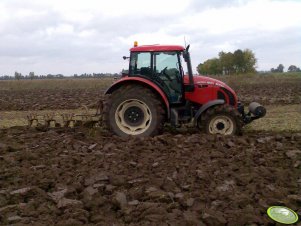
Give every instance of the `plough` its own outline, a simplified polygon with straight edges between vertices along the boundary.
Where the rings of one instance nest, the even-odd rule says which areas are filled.
[[[89,113],[92,111],[86,105],[82,105],[81,109],[82,113],[61,113],[53,112],[42,114],[38,114],[33,112],[27,115],[28,126],[33,127],[39,126],[42,125],[48,127],[75,127],[83,125],[84,126],[90,127],[94,127],[101,126],[102,118],[103,101],[99,101],[97,104],[96,112],[93,114]]]

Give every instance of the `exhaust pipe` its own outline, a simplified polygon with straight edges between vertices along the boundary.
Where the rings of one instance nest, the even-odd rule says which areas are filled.
[[[263,106],[256,102],[252,102],[251,104],[250,102],[248,109],[249,107],[249,111],[257,118],[260,118],[265,116],[266,114],[266,110]]]

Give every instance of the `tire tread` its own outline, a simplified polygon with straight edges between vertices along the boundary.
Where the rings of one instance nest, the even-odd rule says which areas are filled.
[[[142,95],[148,99],[153,101],[156,107],[157,117],[156,115],[157,120],[155,128],[151,133],[150,136],[153,136],[158,134],[162,131],[165,119],[165,114],[164,104],[154,92],[150,89],[146,87],[140,85],[132,84],[125,84],[125,85],[121,87],[108,96],[107,94],[104,101],[103,116],[103,124],[104,128],[112,132],[114,132],[112,126],[110,122],[110,114],[109,112],[112,106],[112,105],[118,98],[133,94],[134,93],[137,97],[138,99]],[[135,136],[139,136],[141,135],[137,135]]]

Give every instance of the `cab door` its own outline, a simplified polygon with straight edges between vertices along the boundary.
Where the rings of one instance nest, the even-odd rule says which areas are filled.
[[[145,78],[157,84],[165,93],[169,100],[170,104],[175,104],[182,103],[183,97],[183,79],[181,71],[181,67],[179,61],[180,57],[178,52],[135,52],[131,54],[130,67],[130,76],[137,76]]]
[[[167,94],[170,101],[170,103],[180,103],[182,102],[183,94],[183,86],[181,68],[179,62],[179,57],[178,52],[154,52],[153,55],[153,64],[154,64],[153,68],[154,76],[158,77],[165,85],[164,84],[165,91]]]

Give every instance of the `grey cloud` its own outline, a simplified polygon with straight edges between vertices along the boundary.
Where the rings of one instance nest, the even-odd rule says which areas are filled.
[[[220,51],[227,51],[227,50],[214,47],[226,42],[230,44],[234,48],[228,51],[233,51],[237,49],[251,49],[255,54],[258,60],[258,70],[268,70],[271,68],[276,66],[281,63],[287,67],[292,64],[296,65],[300,65],[301,53],[301,47],[300,43],[301,37],[301,31],[294,29],[289,29],[278,31],[254,32],[246,29],[233,32],[229,32],[222,35],[204,35],[201,33],[194,33],[194,36],[191,38],[193,62],[195,66],[200,63],[212,57],[217,57]],[[192,47],[195,45],[197,49]]]
[[[132,34],[143,33],[143,32],[148,33],[155,32],[162,28],[166,27],[174,22],[174,16],[152,16],[135,15],[131,16],[127,16],[126,18],[122,17],[117,17],[109,19],[95,17],[89,25],[79,27],[82,29],[96,29],[99,34],[106,36],[121,36],[126,37],[132,35]]]
[[[122,70],[117,66],[121,60],[121,56],[128,54],[129,47],[119,41],[118,38],[126,38],[131,35],[143,32],[149,33],[158,31],[161,26],[166,26],[171,22],[172,16],[158,16],[146,17],[142,15],[106,19],[101,15],[94,15],[90,23],[86,25],[77,22],[73,22],[66,20],[59,14],[51,9],[47,9],[47,14],[42,14],[35,17],[27,17],[22,20],[12,17],[9,22],[9,27],[5,28],[0,37],[0,49],[2,60],[0,64],[5,64],[14,63],[25,64],[24,59],[31,59],[25,62],[32,65],[34,71],[36,64],[31,60],[43,61],[46,69],[52,62],[61,61],[67,61],[81,62],[82,67],[82,71],[90,69],[84,64],[89,64],[95,62],[99,63],[100,67],[104,66],[113,62],[117,65],[116,69],[109,69],[116,71]],[[56,28],[63,24],[69,24],[74,28],[74,32],[70,34],[48,35],[46,31],[49,28]],[[88,38],[79,37],[80,32],[91,30],[95,31],[92,37]],[[26,8],[34,9],[42,12],[46,9],[30,5],[22,5]],[[12,73],[12,68],[5,70],[1,73]],[[59,67],[63,67],[61,63]],[[76,71],[71,72],[76,74]]]
[[[234,0],[228,1],[216,0],[212,1],[194,0],[184,15],[169,15],[145,16],[140,14],[123,17],[106,18],[102,15],[94,15],[90,22],[86,24],[65,19],[61,14],[50,8],[45,8],[44,4],[39,4],[35,1],[3,0],[13,13],[15,8],[23,8],[46,13],[36,16],[19,19],[12,16],[0,34],[0,74],[12,74],[16,69],[25,74],[31,71],[44,74],[51,73],[63,73],[67,74],[90,72],[120,72],[125,63],[120,57],[127,54],[130,46],[120,41],[120,38],[126,39],[130,36],[141,33],[151,34],[161,30],[174,37],[186,37],[187,42],[191,43],[191,50],[194,68],[201,62],[209,58],[217,56],[218,52],[224,50],[217,47],[224,43],[228,43],[235,49],[239,48],[243,49],[248,48],[254,51],[259,61],[259,66],[264,69],[268,69],[278,63],[283,63],[287,68],[290,60],[294,64],[301,66],[297,59],[301,59],[299,42],[301,35],[299,29],[274,32],[270,31],[258,32],[254,30],[242,29],[217,35],[210,34],[206,31],[194,29],[180,25],[181,19],[185,20],[185,15],[192,13],[198,13],[205,9],[235,6],[247,2],[247,0],[242,1]],[[46,29],[51,28],[56,28],[63,24],[68,24],[72,26],[74,31],[68,34],[47,34]],[[95,31],[91,37],[81,37],[79,33],[91,30]]]
[[[234,6],[245,4],[247,2],[251,0],[209,0],[211,1],[205,0],[193,0],[191,4],[190,9],[191,10],[194,12],[198,12],[211,8],[218,8]]]

